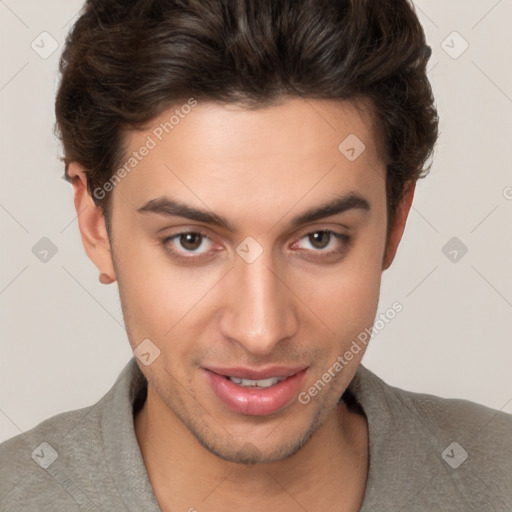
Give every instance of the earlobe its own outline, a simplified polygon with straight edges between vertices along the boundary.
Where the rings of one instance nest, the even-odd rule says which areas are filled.
[[[111,249],[103,213],[100,207],[95,204],[87,188],[87,176],[82,166],[75,162],[72,162],[68,165],[67,172],[71,180],[74,191],[74,203],[82,241],[85,250],[89,258],[96,266],[100,272],[100,282],[107,284],[116,280],[112,257]]]
[[[390,267],[394,259],[403,234],[408,216],[413,200],[416,182],[414,181],[406,185],[406,191],[396,210],[394,220],[390,230],[386,246],[382,270],[385,270]]]

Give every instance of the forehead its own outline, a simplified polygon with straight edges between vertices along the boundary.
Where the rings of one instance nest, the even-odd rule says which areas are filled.
[[[176,105],[155,118],[144,131],[133,131],[126,134],[127,155],[124,163],[132,159],[133,166],[116,188],[136,207],[158,196],[169,195],[194,203],[202,202],[209,206],[236,202],[258,209],[258,198],[263,208],[273,205],[290,206],[306,194],[312,198],[324,196],[326,192],[363,191],[383,186],[384,165],[368,111],[347,102],[293,98],[273,105],[251,110],[236,104],[221,105],[209,102],[197,102],[192,108],[185,103]]]

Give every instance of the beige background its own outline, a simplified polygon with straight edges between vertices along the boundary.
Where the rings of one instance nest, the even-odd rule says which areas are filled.
[[[384,312],[395,301],[402,302],[404,309],[373,341],[362,363],[391,384],[415,391],[468,399],[512,413],[512,227],[512,149],[512,78],[510,73],[512,1],[508,0],[417,0],[416,5],[433,51],[429,72],[441,118],[441,133],[430,176],[418,184],[415,201],[399,253],[392,268],[384,273],[379,312]],[[115,285],[108,287],[99,284],[97,271],[84,252],[78,232],[70,185],[61,179],[60,149],[52,133],[58,59],[65,36],[83,2],[75,0],[0,0],[0,85],[1,153],[0,221],[2,228],[0,288],[0,441],[27,430],[53,414],[93,404],[108,390],[131,355]],[[44,264],[31,251],[42,237],[47,237],[57,246],[57,254]],[[454,236],[469,249],[466,254],[453,263],[441,249]],[[47,52],[52,40],[40,33],[47,31],[60,47],[45,60],[30,47],[33,40]]]

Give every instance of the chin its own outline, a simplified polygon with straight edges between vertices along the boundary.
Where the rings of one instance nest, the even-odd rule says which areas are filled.
[[[242,438],[238,440],[226,434],[223,439],[209,435],[203,436],[194,430],[189,428],[200,444],[212,454],[226,461],[246,465],[262,464],[276,462],[289,458],[298,452],[309,440],[315,431],[320,427],[321,423],[317,416],[312,424],[301,433],[297,432],[292,438],[290,435],[290,429],[286,428],[282,430],[287,433],[279,440],[270,440],[271,434],[264,436],[260,442],[256,440],[257,436],[247,436],[254,441],[247,441]]]

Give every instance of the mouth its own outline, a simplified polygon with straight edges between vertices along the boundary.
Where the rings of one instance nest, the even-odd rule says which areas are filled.
[[[263,370],[255,370],[239,368],[202,368],[203,374],[208,384],[218,399],[230,410],[240,414],[254,416],[265,416],[273,414],[282,409],[293,400],[301,388],[306,377],[307,367],[302,366],[293,368],[289,367],[274,367]]]
[[[255,380],[235,377],[230,377],[226,376],[225,378],[238,385],[244,387],[249,387],[268,388],[273,386],[286,379],[286,377],[273,377],[266,379]]]

